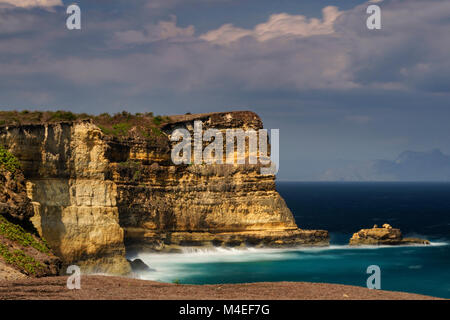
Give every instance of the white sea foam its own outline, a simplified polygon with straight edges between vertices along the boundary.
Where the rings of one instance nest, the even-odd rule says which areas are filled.
[[[412,265],[407,267],[410,269],[420,269],[424,266],[420,265]]]
[[[258,248],[226,248],[214,247],[212,248],[184,248],[181,253],[140,253],[130,258],[134,259],[138,258],[142,260],[156,271],[140,273],[138,278],[149,280],[154,280],[167,282],[201,273],[196,271],[194,264],[223,263],[232,263],[251,262],[274,261],[296,259],[300,259],[296,253],[299,249],[280,249]],[[306,254],[301,258],[305,259],[312,258]],[[330,254],[327,258],[333,258]],[[327,254],[322,257],[326,258]]]
[[[297,259],[338,259],[340,256],[339,251],[356,252],[360,250],[378,250],[400,248],[428,247],[427,245],[415,244],[413,245],[402,245],[398,246],[378,245],[348,246],[350,245],[332,245],[324,247],[303,247],[276,249],[268,248],[223,248],[219,247],[205,248],[195,248],[187,247],[183,249],[181,253],[140,253],[129,258],[133,259],[138,258],[157,271],[145,272],[141,273],[137,276],[142,279],[169,282],[205,272],[203,268],[195,268],[194,264],[223,263],[241,263],[250,262],[279,261]],[[431,242],[431,246],[442,246],[449,245],[449,242]],[[316,253],[320,253],[319,257]]]
[[[188,276],[196,274],[195,268],[191,266],[195,264],[234,262],[269,261],[290,259],[283,251],[278,251],[270,249],[257,249],[249,248],[245,249],[223,248],[184,248],[181,253],[141,253],[131,258],[137,258],[141,259],[152,268],[157,270],[155,271],[138,274],[141,279],[152,280],[158,280],[168,282]]]
[[[430,245],[435,246],[445,246],[450,245],[450,243],[448,242],[440,241],[442,242],[430,242]]]

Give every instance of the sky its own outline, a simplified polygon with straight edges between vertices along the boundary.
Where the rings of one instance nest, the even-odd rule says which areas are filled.
[[[437,148],[450,154],[450,0],[386,0],[382,1],[330,0],[84,0],[77,1],[51,0],[0,0],[0,110],[66,110],[96,114],[126,110],[132,112],[152,111],[156,114],[176,114],[239,110],[251,110],[260,115],[266,129],[280,129],[280,167],[278,178],[282,180],[311,180],[316,175],[330,168],[360,161],[379,159],[393,159],[404,150],[425,151]],[[67,30],[66,25],[66,8],[74,2],[81,8],[81,30]],[[366,27],[367,7],[374,3],[381,8],[381,30],[370,30]]]

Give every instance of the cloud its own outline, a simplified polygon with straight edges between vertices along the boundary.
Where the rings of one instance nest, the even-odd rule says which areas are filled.
[[[152,0],[146,2],[145,7],[151,9],[157,10],[162,9],[166,9],[175,7],[180,5],[183,4],[193,5],[197,3],[204,4],[208,4],[231,1],[229,0]]]
[[[54,90],[36,78],[43,77],[64,83],[80,96],[87,97],[87,90],[93,95],[100,90],[109,91],[113,97],[123,93],[128,97],[146,97],[150,94],[162,94],[191,93],[237,95],[250,93],[260,95],[276,92],[295,94],[318,90],[333,92],[363,92],[368,90],[439,93],[447,94],[450,90],[450,33],[450,2],[417,0],[402,2],[383,1],[381,30],[368,30],[365,24],[367,3],[344,11],[331,7],[323,7],[321,19],[286,13],[273,14],[250,28],[240,28],[231,22],[202,34],[196,34],[194,25],[180,26],[175,16],[161,20],[155,17],[141,25],[147,16],[134,9],[137,17],[129,20],[130,15],[119,16],[106,10],[90,13],[89,24],[81,33],[73,33],[64,28],[65,11],[55,14],[25,10],[0,11],[0,78],[4,83],[28,92],[39,91],[41,85],[46,90]],[[353,118],[353,122],[365,120]]]
[[[115,40],[120,44],[144,44],[158,41],[162,40],[173,39],[180,39],[184,37],[192,37],[195,32],[195,28],[191,25],[185,28],[177,27],[177,21],[176,16],[172,15],[168,21],[161,21],[154,25],[146,25],[143,29],[139,30],[131,30],[116,32],[115,35]]]
[[[244,37],[253,37],[258,41],[262,42],[281,37],[307,37],[317,35],[324,35],[334,33],[333,24],[342,12],[339,12],[338,8],[333,6],[328,6],[322,9],[323,16],[322,20],[315,18],[308,18],[302,15],[291,15],[287,13],[274,14],[270,16],[267,22],[256,25],[253,29],[245,29],[236,27],[231,24],[226,24],[215,30],[210,31],[199,37],[210,42],[225,45],[238,40]]]
[[[26,8],[35,7],[47,7],[62,6],[63,4],[61,0],[0,0],[0,5],[2,4],[6,4],[18,7]]]
[[[240,39],[247,36],[253,36],[252,30],[245,29],[236,27],[231,24],[226,24],[215,30],[210,31],[199,37],[202,39],[211,42],[219,44],[224,45],[231,43]]]

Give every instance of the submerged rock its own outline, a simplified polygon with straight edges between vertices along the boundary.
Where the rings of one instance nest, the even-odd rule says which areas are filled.
[[[349,242],[350,245],[391,245],[414,244],[429,244],[431,243],[427,240],[415,238],[403,238],[402,234],[400,229],[394,228],[388,224],[383,224],[383,227],[379,228],[376,224],[372,229],[363,229],[353,234],[353,235]]]
[[[127,260],[129,263],[133,272],[139,272],[150,271],[154,271],[156,270],[151,268],[140,259],[128,260],[127,258]]]

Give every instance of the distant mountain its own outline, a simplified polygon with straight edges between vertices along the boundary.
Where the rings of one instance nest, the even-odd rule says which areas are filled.
[[[385,160],[376,160],[340,168],[329,169],[319,176],[318,180],[325,181],[450,181],[450,156],[443,153],[438,149],[427,152],[404,151],[400,154],[395,161]]]

